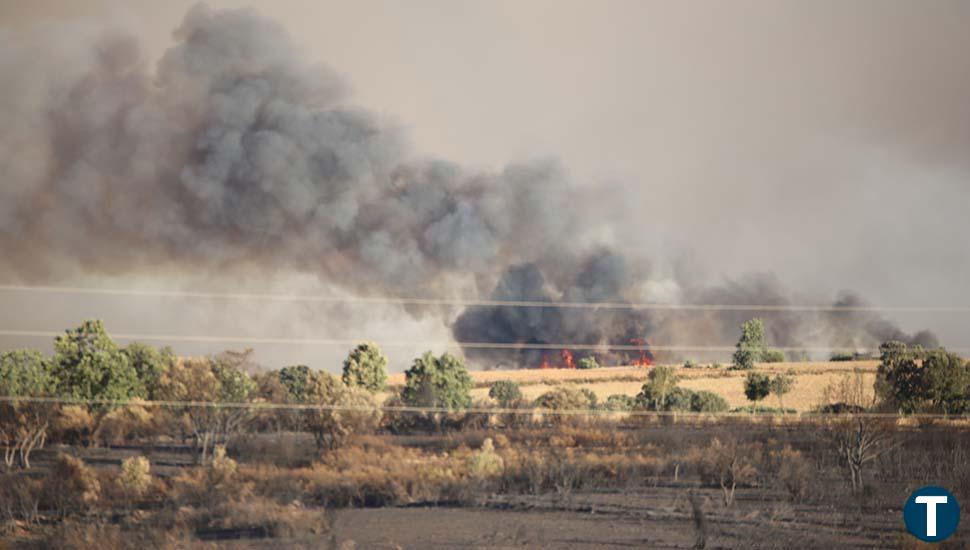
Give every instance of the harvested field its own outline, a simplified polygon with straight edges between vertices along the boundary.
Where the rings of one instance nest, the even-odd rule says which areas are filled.
[[[562,369],[493,371],[475,371],[470,374],[477,385],[472,394],[475,399],[487,399],[489,385],[498,380],[511,380],[521,384],[524,397],[533,399],[561,384],[568,384],[590,389],[601,401],[614,394],[637,395],[650,368],[632,367],[613,367],[593,370],[566,370]],[[753,371],[771,374],[787,373],[795,377],[795,386],[785,398],[784,406],[802,412],[810,411],[821,403],[825,388],[856,370],[864,371],[867,387],[871,387],[879,361],[852,361],[848,362],[803,362],[758,364]],[[723,396],[732,408],[750,405],[743,392],[743,381],[748,371],[721,369],[677,367],[677,373],[682,379],[679,386],[693,390],[708,390]],[[392,382],[403,383],[403,375],[392,375]],[[776,398],[770,397],[764,404],[777,407]]]

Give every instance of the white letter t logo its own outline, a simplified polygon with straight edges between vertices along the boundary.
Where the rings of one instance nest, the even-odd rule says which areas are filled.
[[[926,516],[927,529],[926,536],[929,537],[934,537],[937,535],[936,504],[944,504],[948,501],[946,496],[917,496],[914,503],[927,505]]]

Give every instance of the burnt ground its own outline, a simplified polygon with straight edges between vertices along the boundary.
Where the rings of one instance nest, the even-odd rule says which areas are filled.
[[[723,508],[717,491],[683,485],[612,493],[578,493],[567,497],[522,496],[493,498],[479,507],[407,507],[346,509],[336,512],[334,530],[327,540],[224,541],[222,546],[233,548],[310,548],[325,547],[368,549],[551,548],[574,549],[613,548],[689,549],[694,547],[698,535],[687,494],[694,489],[704,501],[707,548],[895,548],[904,540],[900,509],[847,514],[828,507],[790,504],[780,496],[757,490],[739,490],[734,508]]]

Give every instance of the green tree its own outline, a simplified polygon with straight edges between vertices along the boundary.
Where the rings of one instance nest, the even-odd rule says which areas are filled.
[[[666,366],[656,366],[649,372],[647,382],[642,386],[641,391],[636,398],[638,403],[643,407],[650,410],[669,410],[670,405],[669,398],[679,382],[679,378],[672,367]]]
[[[741,328],[741,335],[736,346],[736,350],[733,355],[734,364],[736,368],[745,370],[753,368],[755,362],[761,360],[767,352],[765,333],[765,328],[762,319],[755,318],[744,323]]]
[[[523,398],[519,384],[509,380],[498,380],[489,388],[489,397],[496,400],[501,406],[506,408]]]
[[[431,352],[427,352],[415,359],[412,365],[405,373],[405,385],[402,391],[402,397],[405,403],[414,406],[457,408],[467,408],[471,403],[470,390],[474,384],[462,360],[448,353],[435,357]]]
[[[249,408],[218,406],[227,403],[245,403],[255,394],[256,384],[242,368],[248,363],[251,349],[244,352],[227,352],[214,357],[178,360],[175,365],[162,375],[159,381],[159,394],[163,400],[209,402],[214,406],[186,406],[177,411],[182,415],[194,438],[200,453],[200,463],[207,463],[209,452],[217,445],[224,445],[245,428],[252,415]]]
[[[4,451],[4,463],[8,468],[12,467],[15,459],[19,459],[20,465],[26,468],[30,467],[30,454],[35,448],[43,446],[56,408],[52,403],[17,401],[0,401],[0,444]],[[0,354],[0,396],[9,397],[47,397],[54,389],[54,382],[50,371],[51,363],[41,352],[34,350],[15,350]]]
[[[374,343],[362,343],[355,348],[343,362],[343,380],[347,385],[361,387],[372,392],[382,391],[386,387],[387,373],[386,369],[387,359],[378,346]]]
[[[771,393],[771,380],[769,376],[765,374],[752,372],[747,375],[744,385],[744,391],[748,400],[755,402],[761,401]]]
[[[129,362],[127,356],[109,336],[100,320],[86,320],[77,328],[55,338],[52,374],[59,394],[80,399],[126,400],[133,397],[144,397],[138,393],[140,385],[136,371]]]
[[[158,382],[163,373],[175,363],[175,355],[171,348],[165,347],[161,349],[145,344],[133,342],[122,350],[129,364],[135,371],[138,384],[134,391],[134,395],[141,396],[151,400],[157,399]]]
[[[594,356],[587,356],[580,359],[578,363],[578,369],[596,369],[600,367]]]
[[[929,396],[922,362],[927,353],[919,346],[909,346],[901,342],[891,341],[880,345],[881,361],[874,386],[875,392],[886,405],[906,413],[916,412]]]
[[[308,366],[301,365],[283,367],[278,374],[280,383],[284,386],[288,395],[288,401],[297,403],[301,403],[305,402],[308,389],[313,380],[314,375]]]
[[[923,392],[925,398],[932,410],[946,414],[962,413],[970,411],[970,365],[959,356],[941,349],[928,352],[923,362]]]
[[[784,412],[783,397],[791,391],[795,383],[795,378],[789,375],[780,373],[771,379],[770,388],[771,393],[775,395],[778,399],[780,407]]]

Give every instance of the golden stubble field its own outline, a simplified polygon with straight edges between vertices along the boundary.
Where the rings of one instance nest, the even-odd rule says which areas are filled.
[[[607,367],[593,370],[539,369],[472,371],[471,375],[475,383],[472,393],[474,400],[486,399],[490,385],[499,380],[511,380],[520,384],[524,397],[533,399],[559,385],[567,384],[573,387],[591,389],[601,401],[614,394],[637,395],[651,367]],[[784,400],[784,406],[802,412],[809,411],[821,404],[824,392],[827,387],[857,370],[863,372],[867,387],[871,387],[879,362],[875,360],[838,362],[794,362],[756,365],[754,371],[772,374],[787,373],[795,377],[795,386]],[[681,379],[680,386],[692,390],[708,390],[723,396],[732,408],[751,404],[744,395],[743,386],[747,371],[731,371],[726,368],[714,369],[702,367],[689,369],[674,365]],[[404,384],[404,374],[390,374],[388,382],[392,390]],[[779,406],[775,396],[771,396],[762,403],[769,406]]]

